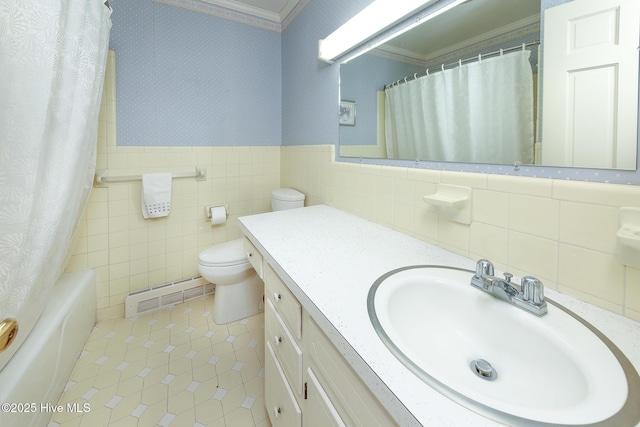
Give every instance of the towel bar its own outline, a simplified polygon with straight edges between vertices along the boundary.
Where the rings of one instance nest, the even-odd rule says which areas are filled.
[[[96,170],[94,181],[94,187],[105,187],[110,183],[115,183],[137,181],[142,181],[142,175],[112,176],[108,176],[108,170]],[[172,178],[194,178],[199,181],[206,180],[206,166],[196,166],[194,172],[180,173],[172,173]]]

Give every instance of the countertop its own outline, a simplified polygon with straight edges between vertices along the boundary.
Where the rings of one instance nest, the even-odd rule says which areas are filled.
[[[474,412],[443,396],[410,372],[382,343],[370,322],[366,302],[370,287],[381,275],[399,267],[414,265],[436,265],[475,269],[475,261],[329,206],[320,205],[302,208],[241,217],[239,223],[241,230],[261,252],[316,322],[400,425],[436,425],[495,426],[500,424]],[[565,306],[595,326],[622,350],[639,372],[640,370],[640,323],[546,288],[545,296]]]

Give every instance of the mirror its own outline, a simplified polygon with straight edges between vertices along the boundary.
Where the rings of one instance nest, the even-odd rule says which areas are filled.
[[[541,14],[539,0],[470,0],[390,40],[368,52],[340,65],[340,87],[341,109],[339,156],[374,159],[422,161],[480,164],[534,165],[629,170],[635,170],[637,156],[638,22],[627,24],[635,27],[627,45],[619,48],[608,45],[610,34],[617,34],[617,19],[624,20],[626,10],[611,17],[611,8],[598,20],[596,11],[567,10],[566,4],[551,7]],[[518,64],[524,73],[516,85],[504,90],[507,97],[522,99],[521,93],[528,93],[523,106],[512,105],[493,96],[504,89],[498,88],[479,94],[480,101],[474,101],[467,83],[461,84],[461,70],[480,68],[514,55],[525,56],[530,69]],[[558,58],[566,52],[556,46],[571,44],[581,51],[588,45],[596,46],[583,57],[592,58],[607,54],[604,67],[596,64],[581,65],[588,73],[548,66],[568,62]],[[448,94],[443,98],[432,94],[443,92],[426,84],[429,79],[454,81],[454,91],[463,88],[463,112],[453,110],[451,98],[460,94]],[[551,27],[560,28],[572,19],[583,23],[572,28],[573,39],[561,41],[556,33],[549,33]],[[394,105],[394,95],[406,101],[409,91],[423,90],[418,99],[400,107]],[[610,68],[609,52],[620,51],[618,62],[624,64],[630,71],[620,75],[618,63]],[[442,115],[445,110],[449,113],[448,122],[425,122],[423,117]],[[572,75],[571,87],[558,88],[557,80],[566,81],[566,75]],[[545,18],[545,34],[541,34],[540,16]],[[585,1],[573,0],[570,6],[575,9]],[[432,131],[450,127],[454,133]],[[613,92],[612,87],[625,87],[624,92]],[[638,13],[626,13],[633,22]],[[479,76],[471,75],[470,80],[477,83]],[[489,85],[482,80],[478,86],[485,88]],[[566,98],[576,101],[564,106]],[[508,91],[519,90],[515,97]],[[480,121],[473,125],[469,117]],[[589,19],[575,20],[578,15]],[[510,80],[502,77],[497,82]]]

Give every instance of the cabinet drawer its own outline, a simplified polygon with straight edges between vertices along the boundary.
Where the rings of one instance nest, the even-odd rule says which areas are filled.
[[[302,352],[295,340],[276,311],[271,301],[267,300],[265,308],[265,340],[270,342],[274,352],[279,361],[292,389],[300,395],[302,395],[303,390],[302,369]]]
[[[244,248],[247,258],[252,266],[255,270],[260,278],[264,280],[263,267],[263,259],[262,255],[246,236],[244,239]]]
[[[278,362],[274,353],[270,341],[265,344],[265,406],[269,416],[272,426],[295,427],[301,427],[301,410],[285,378],[285,376]]]
[[[283,319],[287,327],[296,338],[300,341],[302,334],[302,310],[300,304],[284,283],[271,267],[267,264],[265,275],[265,291],[266,299],[272,302],[277,311]]]

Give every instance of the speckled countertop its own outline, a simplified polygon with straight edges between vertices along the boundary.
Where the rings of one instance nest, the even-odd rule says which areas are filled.
[[[329,338],[340,350],[351,365],[400,425],[440,425],[490,426],[499,424],[464,407],[443,396],[413,374],[396,359],[379,338],[369,319],[366,302],[369,288],[381,275],[399,267],[414,265],[439,265],[475,269],[475,261],[328,206],[321,205],[304,208],[239,217],[240,228],[264,256]],[[568,308],[591,323],[611,339],[640,371],[640,323],[628,319],[549,289],[544,294]]]

